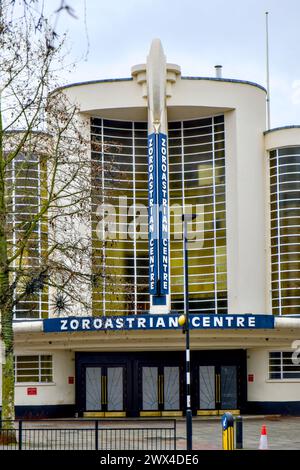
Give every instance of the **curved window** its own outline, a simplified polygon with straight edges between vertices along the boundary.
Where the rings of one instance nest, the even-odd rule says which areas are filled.
[[[115,315],[138,314],[149,310],[148,262],[148,230],[147,207],[148,202],[147,123],[140,122],[114,121],[97,118],[91,118],[92,157],[93,251],[93,269],[95,280],[93,296],[93,315]],[[182,226],[180,214],[184,205],[190,207],[197,217],[191,228],[189,247],[189,271],[190,313],[227,313],[226,227],[225,204],[225,163],[224,116],[201,119],[169,123],[168,139],[169,149],[169,176],[171,281],[171,309],[180,312],[184,309],[183,254]],[[111,221],[110,228],[114,234],[110,239],[99,234],[99,227],[103,234],[109,225],[100,224],[98,208],[103,204],[114,208],[115,218]]]
[[[171,227],[171,295],[172,309],[183,313],[184,307],[183,245],[181,224],[176,224],[176,206],[180,207],[184,206],[197,215],[195,222],[190,224],[189,243],[189,305],[191,313],[227,313],[227,278],[226,255],[225,166],[224,115],[210,118],[169,123],[169,169],[170,191]]]
[[[274,314],[299,314],[300,310],[300,191],[300,147],[287,147],[274,150],[270,152],[270,178],[271,200],[271,252],[272,274],[272,306]]]
[[[93,315],[116,315],[137,314],[149,310],[148,274],[147,191],[148,178],[147,167],[147,123],[123,121],[114,121],[97,118],[91,118],[92,159],[92,201],[93,273],[95,279],[93,293]],[[99,209],[103,204],[106,211],[104,215],[106,223],[99,214]]]
[[[18,249],[26,231],[26,226],[39,211],[46,195],[46,185],[47,177],[45,160],[40,156],[29,152],[28,154],[20,154],[7,166],[6,175],[7,214],[8,242],[8,249],[10,254],[15,254]],[[46,318],[48,314],[48,289],[42,280],[42,260],[48,241],[48,224],[47,217],[45,216],[36,222],[36,227],[32,233],[21,256],[14,260],[12,267],[18,271],[21,262],[24,276],[19,275],[19,290],[15,293],[15,297],[24,294],[24,285],[27,293],[14,307],[14,315],[16,319],[29,318]]]

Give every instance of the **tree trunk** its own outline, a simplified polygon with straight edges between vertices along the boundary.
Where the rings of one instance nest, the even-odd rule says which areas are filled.
[[[0,302],[1,324],[1,339],[4,344],[4,349],[5,353],[2,359],[2,403],[0,433],[0,443],[16,443],[16,436],[14,428],[15,413],[14,406],[15,399],[14,394],[14,346],[13,323],[13,293],[10,288],[9,279],[8,253],[7,240],[7,211],[5,198],[6,194],[5,174],[6,164],[3,146],[3,129],[2,122],[1,93],[0,96]]]
[[[14,346],[13,323],[13,309],[11,308],[2,306],[1,313],[1,338],[4,344],[4,357],[2,363],[2,402],[1,423],[0,442],[4,444],[12,443],[16,443],[16,434],[14,429],[15,411],[15,394],[14,371]],[[8,288],[8,273],[0,273],[0,292],[4,292],[5,287]]]

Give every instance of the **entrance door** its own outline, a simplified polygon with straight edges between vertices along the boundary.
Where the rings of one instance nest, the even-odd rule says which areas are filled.
[[[140,401],[140,416],[181,416],[182,412],[180,409],[180,366],[164,366],[148,365],[139,367]]]
[[[205,414],[201,412],[206,410],[207,414],[218,414],[218,411],[216,409],[216,370],[215,366],[199,366],[199,404],[200,412],[197,414]]]
[[[108,416],[115,417],[121,417],[126,416],[126,412],[124,410],[124,367],[120,366],[95,366],[91,367],[86,367],[86,411],[83,416],[89,417],[93,417],[97,416],[102,417]]]
[[[235,365],[224,365],[219,366],[213,365],[199,365],[199,398],[197,414],[200,415],[213,415],[222,414],[227,411],[234,413],[239,413],[238,406],[238,367]]]
[[[224,412],[227,411],[235,412],[239,412],[238,407],[238,387],[237,366],[231,365],[226,366],[220,366],[219,373],[219,399],[220,411]]]

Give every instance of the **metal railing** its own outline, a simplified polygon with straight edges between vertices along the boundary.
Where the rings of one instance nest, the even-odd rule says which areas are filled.
[[[0,450],[116,450],[176,450],[176,420],[147,422],[138,420],[107,421],[99,420],[74,419],[76,420],[19,420],[14,422],[12,429],[6,429],[5,422],[0,422]]]

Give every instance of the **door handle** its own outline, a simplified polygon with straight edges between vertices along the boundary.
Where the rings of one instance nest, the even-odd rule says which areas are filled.
[[[105,399],[105,403],[107,406],[107,376],[104,376],[104,383]]]
[[[162,403],[161,402],[160,397],[160,375],[158,375],[158,404]]]
[[[163,404],[163,377],[164,376],[160,375],[158,377],[158,402],[159,404]]]
[[[163,391],[164,385],[164,378],[162,374],[161,377],[161,404],[165,403],[164,402],[164,395]]]
[[[102,405],[108,404],[107,403],[107,387],[106,376],[101,375],[101,384],[102,400],[101,398]]]
[[[105,398],[104,383],[104,377],[102,374],[101,379],[101,404],[104,405],[105,403]]]
[[[160,381],[160,374],[158,377],[158,403],[160,406],[161,402],[161,396]]]
[[[219,403],[221,402],[221,379],[220,374],[216,374],[216,402]]]

